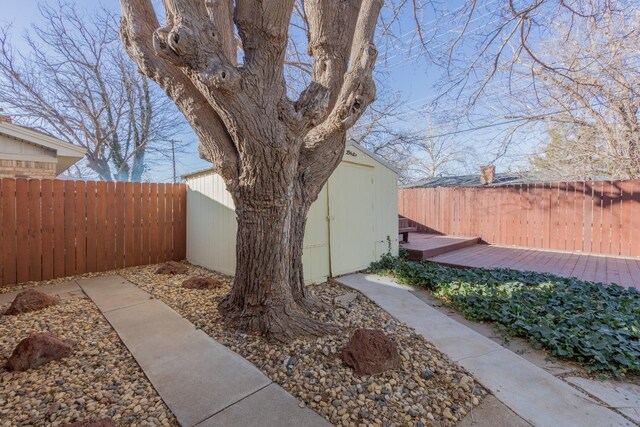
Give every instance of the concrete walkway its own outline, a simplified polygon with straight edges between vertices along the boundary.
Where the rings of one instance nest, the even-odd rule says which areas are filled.
[[[273,382],[251,363],[205,334],[161,301],[153,299],[151,295],[119,276],[103,276],[77,280],[81,288],[97,306],[111,324],[162,398],[182,426],[325,426],[330,424],[310,409],[298,407],[299,401]]]
[[[396,318],[412,327],[451,359],[467,370],[496,397],[518,415],[534,426],[592,427],[617,426],[632,426],[633,424],[619,414],[603,406],[563,381],[482,335],[450,318],[422,301],[406,289],[389,278],[374,275],[354,274],[338,278],[337,281],[362,293]]]
[[[84,294],[74,279],[70,281],[56,284],[41,286],[35,288],[39,291],[46,293],[50,295],[57,296],[62,300],[75,297],[84,297]],[[4,304],[12,302],[19,293],[27,289],[27,288],[16,291],[8,292],[0,294],[0,304]]]

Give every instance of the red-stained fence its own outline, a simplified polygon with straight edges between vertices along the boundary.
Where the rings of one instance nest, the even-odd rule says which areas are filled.
[[[486,243],[545,249],[623,256],[640,257],[640,179],[627,181],[599,182],[548,183],[483,187],[447,187],[404,189],[399,191],[399,214],[410,219],[419,230],[455,236],[478,236]]]
[[[0,285],[7,285],[33,280],[45,280],[90,272],[97,272],[139,265],[184,259],[186,254],[186,186],[181,184],[137,183],[0,178]]]

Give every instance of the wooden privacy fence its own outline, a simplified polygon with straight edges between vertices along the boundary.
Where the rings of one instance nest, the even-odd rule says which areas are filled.
[[[404,189],[399,191],[399,214],[410,219],[419,230],[455,236],[477,236],[487,243],[556,250],[623,256],[640,257],[640,179],[630,181],[554,183],[511,185],[488,187],[447,187]]]
[[[186,252],[186,185],[180,184],[137,183],[25,179],[0,179],[0,275],[0,284],[7,285],[32,280],[42,280],[160,262],[184,259]]]

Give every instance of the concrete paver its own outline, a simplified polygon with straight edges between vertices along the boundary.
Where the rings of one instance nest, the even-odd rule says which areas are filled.
[[[56,295],[63,299],[71,297],[83,296],[82,291],[74,279],[70,281],[56,284],[41,286],[37,287],[38,290],[51,295]],[[22,289],[18,291],[7,292],[0,294],[0,304],[4,304],[12,302],[15,298],[16,295],[26,289]]]
[[[615,408],[629,417],[640,425],[640,386],[634,384],[617,382],[608,380],[604,381],[595,380],[579,377],[568,377],[564,379],[604,402],[611,407]]]
[[[234,425],[235,420],[242,419],[242,427],[282,426],[286,425],[295,426],[315,427],[328,426],[327,422],[318,416],[311,410],[307,408],[299,408],[296,402],[292,401],[291,396],[279,385],[274,383],[249,396],[211,418],[199,424],[198,427],[211,427],[218,426],[223,427]]]
[[[505,341],[503,335],[495,330],[495,325],[491,323],[480,322],[476,322],[468,320],[460,313],[444,306],[442,301],[433,296],[431,293],[423,288],[412,286],[406,286],[413,294],[421,300],[437,310],[458,322],[466,326],[515,353],[537,366],[542,368],[555,376],[566,375],[577,370],[577,366],[567,361],[550,357],[548,353],[541,349],[535,349],[528,340],[518,337],[509,337],[508,341]]]
[[[449,357],[467,370],[502,402],[526,421],[535,426],[598,426],[633,426],[631,422],[615,412],[597,403],[565,382],[480,334],[461,324],[423,302],[410,292],[390,279],[374,275],[354,274],[336,279],[341,283],[361,292],[400,321],[407,323]]]
[[[311,410],[298,408],[298,400],[284,391],[252,364],[202,332],[168,306],[119,276],[104,276],[91,279],[82,279],[77,282],[99,308],[118,334],[164,401],[182,426],[193,426],[205,421],[211,425],[244,426],[257,415],[264,425],[292,426],[305,425],[329,425],[324,419]],[[257,406],[272,408],[255,414],[256,409],[245,405],[253,400]],[[223,424],[216,424],[219,415],[225,420]]]
[[[220,411],[271,383],[270,379],[249,362],[200,331],[161,301],[153,300],[147,302],[107,312],[104,315],[118,333],[124,343],[134,356],[150,380],[165,402],[183,425],[193,425]]]
[[[525,421],[492,395],[488,395],[479,406],[475,407],[456,427],[531,427],[531,425]]]
[[[151,295],[117,275],[109,275],[77,280],[78,284],[83,290],[94,302],[102,312],[106,312],[147,301],[151,299]]]

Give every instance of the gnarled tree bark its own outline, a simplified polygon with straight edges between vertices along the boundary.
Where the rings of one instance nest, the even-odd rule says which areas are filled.
[[[305,287],[302,266],[302,248],[307,212],[342,157],[348,130],[376,97],[372,74],[377,52],[372,42],[382,0],[307,0],[303,2],[308,20],[309,52],[314,58],[313,80],[296,101],[288,99],[284,74],[285,52],[294,0],[164,0],[166,23],[161,28],[149,0],[121,0],[123,15],[121,33],[127,51],[145,75],[159,84],[175,102],[199,137],[201,154],[216,166],[235,202],[238,221],[236,273],[232,290],[218,307],[228,324],[276,339],[287,340],[299,335],[321,335],[328,327],[315,323],[308,312],[322,307]],[[234,25],[240,36],[243,62],[237,65]]]

